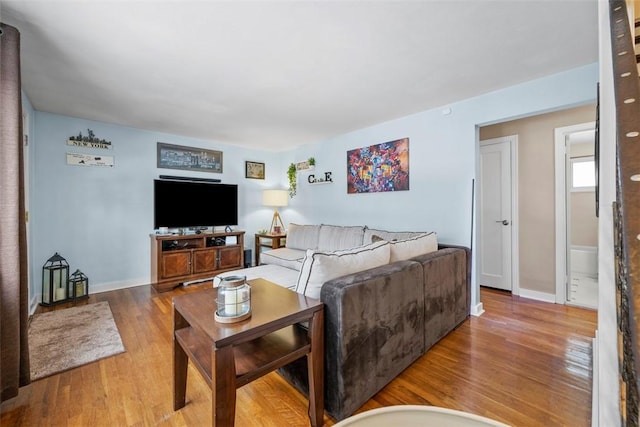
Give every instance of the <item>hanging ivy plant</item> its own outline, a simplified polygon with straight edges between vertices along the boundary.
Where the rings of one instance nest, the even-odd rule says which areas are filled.
[[[292,198],[296,195],[297,189],[297,171],[296,167],[294,163],[291,163],[289,167],[288,168],[287,172],[289,184],[289,194],[290,198]]]

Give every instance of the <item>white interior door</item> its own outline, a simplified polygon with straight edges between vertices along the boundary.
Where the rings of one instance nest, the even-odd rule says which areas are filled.
[[[512,238],[511,161],[511,143],[509,137],[480,141],[480,182],[479,189],[480,215],[480,285],[512,291]]]

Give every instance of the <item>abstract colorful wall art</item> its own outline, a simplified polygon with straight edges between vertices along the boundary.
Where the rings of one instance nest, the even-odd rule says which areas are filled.
[[[397,191],[409,190],[409,137],[379,144],[347,151],[347,194]]]

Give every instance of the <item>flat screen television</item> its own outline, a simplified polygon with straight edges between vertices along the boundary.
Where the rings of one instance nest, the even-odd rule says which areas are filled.
[[[237,185],[188,181],[180,181],[158,179],[154,181],[154,229],[162,227],[175,228],[208,227],[215,226],[229,226],[238,224],[238,192]]]

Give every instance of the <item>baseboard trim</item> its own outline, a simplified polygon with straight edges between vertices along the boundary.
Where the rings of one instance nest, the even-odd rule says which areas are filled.
[[[34,314],[38,306],[39,302],[41,299],[41,294],[35,294],[31,299],[29,307],[29,314],[30,316]]]
[[[556,303],[556,297],[555,293],[548,293],[536,291],[520,288],[519,291],[519,296],[523,298],[527,298],[547,302],[552,303]]]
[[[473,316],[478,317],[482,315],[485,312],[483,308],[483,302],[482,304],[481,302],[476,305],[471,307],[470,314]]]
[[[111,291],[128,288],[141,286],[149,284],[148,279],[138,279],[121,282],[114,282],[106,283],[95,285],[90,284],[89,289],[89,295]],[[30,315],[34,314],[37,307],[42,298],[42,294],[38,293],[31,299],[30,304]]]
[[[134,279],[126,281],[114,282],[106,283],[95,285],[90,285],[89,290],[89,294],[99,293],[122,289],[141,286],[150,284],[149,283],[148,279]]]

